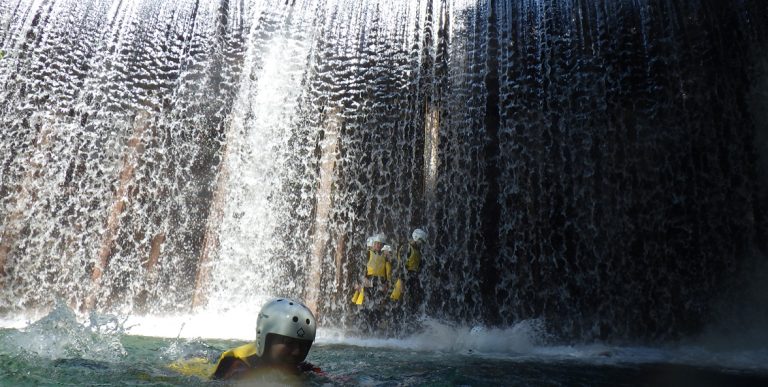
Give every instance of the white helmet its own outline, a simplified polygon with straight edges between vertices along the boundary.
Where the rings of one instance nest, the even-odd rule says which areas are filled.
[[[374,242],[386,243],[386,235],[382,233],[377,233],[379,234],[376,234],[372,237]]]
[[[418,228],[413,231],[412,235],[412,239],[415,241],[421,242],[422,243],[426,243],[427,235],[427,233],[423,230],[419,228]]]
[[[369,249],[373,247],[375,236],[372,236],[367,238],[366,243],[367,248],[369,248]]]
[[[382,251],[387,252],[392,252],[392,247],[389,245],[385,245],[382,247]]]
[[[310,346],[314,340],[316,333],[316,319],[310,310],[302,303],[296,300],[284,298],[280,298],[271,301],[264,305],[259,313],[256,326],[257,355],[261,357],[264,353],[267,336],[270,334],[276,334],[285,336],[300,340],[308,341]]]

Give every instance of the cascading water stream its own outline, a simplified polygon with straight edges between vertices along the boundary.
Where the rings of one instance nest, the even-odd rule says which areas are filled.
[[[764,173],[755,142],[766,128],[758,113],[765,100],[766,5],[756,0],[723,5],[714,0],[572,1],[500,1],[438,0],[404,1],[302,0],[276,1],[0,1],[0,308],[7,315],[46,310],[60,298],[76,309],[152,315],[232,311],[253,315],[266,296],[300,296],[318,311],[324,324],[350,329],[364,322],[349,301],[364,265],[365,237],[382,231],[402,245],[414,227],[424,227],[430,234],[420,277],[423,291],[415,305],[389,307],[390,319],[410,321],[426,316],[459,324],[505,326],[531,319],[545,320],[548,332],[565,338],[668,339],[698,331],[714,312],[713,302],[737,281],[738,270],[762,246],[758,236],[766,231]]]
[[[208,209],[223,141],[224,122],[233,98],[245,33],[245,10],[192,3],[106,2],[6,2],[3,7],[4,32],[20,31],[2,36],[4,73],[2,150],[3,234],[0,262],[7,275],[3,277],[3,308],[10,312],[49,306],[55,298],[62,298],[75,308],[99,307],[107,309],[160,311],[188,306]]]

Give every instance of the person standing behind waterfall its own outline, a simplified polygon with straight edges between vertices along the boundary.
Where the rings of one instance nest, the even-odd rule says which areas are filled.
[[[406,246],[405,265],[405,279],[404,294],[409,306],[412,311],[420,304],[423,290],[421,285],[419,276],[422,258],[422,249],[426,244],[427,234],[423,229],[417,228],[412,232],[412,238]],[[400,252],[398,250],[398,256],[402,256]]]
[[[377,304],[381,303],[388,289],[389,281],[389,275],[391,275],[391,262],[388,260],[386,252],[382,251],[387,237],[383,234],[375,234],[373,241],[373,248],[369,253],[369,258],[366,267],[366,277],[371,289],[371,299]]]
[[[383,234],[377,234],[370,238],[372,246],[368,251],[368,259],[365,268],[365,275],[360,278],[358,288],[353,297],[353,303],[360,306],[360,322],[363,329],[373,330],[378,328],[385,310],[385,300],[388,295],[389,281],[389,274],[391,274],[391,265],[383,249],[386,238]]]
[[[352,298],[352,303],[358,305],[362,305],[365,300],[365,288],[368,287],[365,276],[364,274],[359,276],[359,279],[357,283],[354,288],[354,294]],[[365,257],[368,258],[373,250],[374,244],[375,235],[368,237],[366,241],[366,246]]]

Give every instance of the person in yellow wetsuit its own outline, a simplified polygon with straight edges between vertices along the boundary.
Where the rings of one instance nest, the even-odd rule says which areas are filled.
[[[392,267],[391,258],[391,247],[386,250],[384,249],[386,238],[385,234],[377,234],[367,239],[368,248],[367,253],[367,259],[364,273],[355,289],[355,294],[353,295],[352,302],[358,305],[365,305],[369,307],[373,307],[381,303],[388,290]]]
[[[362,305],[365,301],[365,289],[367,285],[366,280],[364,275],[361,275],[357,283],[354,287],[354,293],[352,299],[352,303],[358,305]],[[366,249],[365,256],[369,258],[374,248],[374,241],[377,237],[374,235],[368,237],[366,241]]]
[[[402,246],[398,252],[398,257],[403,256],[401,252],[405,250],[404,260],[405,272],[405,283],[402,291],[405,295],[407,302],[413,311],[417,307],[421,300],[422,290],[420,278],[420,270],[422,258],[422,248],[426,245],[427,237],[427,232],[420,228],[416,228],[413,232],[407,245]]]
[[[364,281],[366,287],[370,289],[371,302],[375,305],[381,304],[387,292],[389,284],[389,276],[391,273],[391,263],[388,258],[387,252],[384,249],[386,238],[385,234],[376,234],[373,238],[373,244],[372,248],[369,252]]]
[[[311,373],[322,374],[320,369],[305,361],[316,335],[316,320],[312,312],[302,303],[296,300],[285,298],[281,298],[270,301],[262,307],[257,319],[256,334],[256,341],[239,347],[228,350],[222,353],[217,362],[211,378],[219,380],[246,380],[266,382],[286,382],[286,378],[294,378],[303,374]]]
[[[403,261],[400,256],[400,254],[395,254],[393,258],[389,258],[391,264],[389,265],[390,269],[388,274],[390,279],[390,290],[391,288],[389,299],[392,301],[398,301],[402,298],[405,276],[405,267]],[[390,245],[385,245],[384,250],[388,249],[391,253],[392,249]]]
[[[369,253],[368,260],[366,266],[366,277],[373,278],[386,278],[386,257],[383,251],[382,252],[386,238],[383,234],[377,234],[373,240],[373,246]]]
[[[357,291],[353,297],[353,302],[359,306],[358,310],[362,329],[374,330],[378,328],[386,311],[386,302],[389,296],[388,292],[392,269],[390,257],[392,250],[390,246],[385,249],[386,236],[382,234],[376,234],[370,239],[371,247],[367,253],[367,259],[364,269],[364,274],[360,276],[359,284],[356,288]]]

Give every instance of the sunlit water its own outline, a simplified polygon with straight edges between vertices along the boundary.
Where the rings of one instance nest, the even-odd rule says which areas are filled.
[[[455,385],[478,386],[517,385],[586,386],[649,385],[701,386],[714,385],[765,385],[768,381],[768,350],[743,351],[719,350],[691,345],[670,346],[662,348],[597,345],[559,346],[546,344],[535,321],[523,322],[507,329],[472,328],[451,326],[434,321],[425,321],[418,333],[403,339],[375,339],[358,337],[332,329],[321,329],[316,343],[307,359],[322,368],[325,374],[292,381],[300,385],[356,385],[379,386],[402,385]],[[107,316],[92,316],[84,321],[65,307],[59,307],[43,318],[19,329],[5,328],[0,330],[0,385],[220,385],[203,377],[181,374],[169,366],[173,363],[199,357],[213,362],[223,350],[242,344],[247,339],[229,340],[185,337],[180,321],[194,322],[193,317],[159,321],[133,321]],[[220,324],[206,327],[210,336],[224,336],[234,334],[228,325]],[[164,325],[167,331],[157,330],[158,335],[177,329],[177,337],[152,337],[143,335]]]

